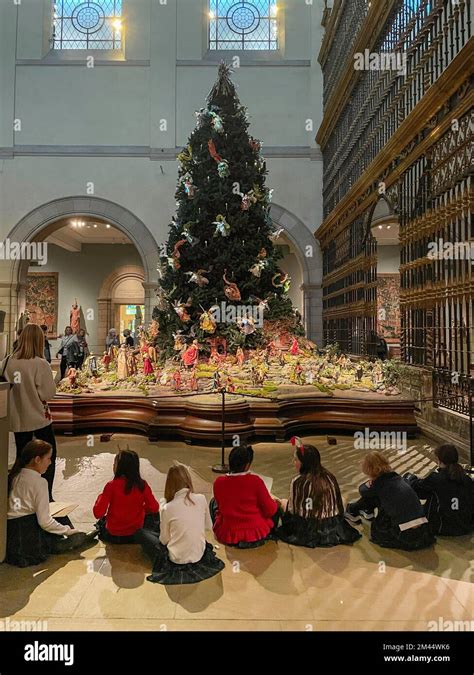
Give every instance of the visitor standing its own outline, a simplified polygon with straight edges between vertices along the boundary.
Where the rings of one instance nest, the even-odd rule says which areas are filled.
[[[48,402],[56,394],[56,389],[51,368],[44,357],[44,333],[37,324],[27,324],[20,335],[16,350],[4,359],[0,368],[6,380],[12,384],[9,395],[10,419],[10,431],[14,432],[18,459],[25,445],[34,438],[45,441],[51,445],[52,449],[51,463],[45,471],[44,476],[47,480],[50,499],[52,499],[52,490],[55,472],[56,450],[56,444]]]
[[[73,334],[72,328],[70,326],[66,326],[64,334],[61,338],[60,347],[56,355],[57,359],[61,355],[60,370],[61,381],[65,377],[66,371],[68,367],[76,367],[79,351],[79,343],[77,335]]]

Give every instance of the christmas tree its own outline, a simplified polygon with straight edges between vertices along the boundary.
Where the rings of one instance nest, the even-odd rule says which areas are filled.
[[[263,316],[266,321],[294,317],[292,305],[287,295],[290,279],[277,265],[282,253],[273,243],[277,237],[269,213],[271,192],[265,185],[266,165],[261,155],[261,143],[248,134],[249,123],[246,110],[240,103],[227,65],[221,64],[216,82],[207,98],[207,106],[196,113],[197,123],[185,149],[178,155],[179,175],[176,197],[178,211],[171,224],[167,246],[167,256],[161,259],[162,275],[160,280],[162,303],[153,314],[159,326],[157,342],[165,358],[176,354],[176,337],[180,346],[196,338],[203,349],[208,337],[225,337],[231,352],[239,346],[253,348],[263,343]]]

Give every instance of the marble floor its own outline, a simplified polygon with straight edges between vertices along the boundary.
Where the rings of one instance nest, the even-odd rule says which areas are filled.
[[[434,549],[416,552],[391,551],[369,543],[367,523],[359,526],[364,536],[354,546],[312,550],[271,542],[256,550],[241,551],[217,545],[216,552],[227,564],[221,575],[196,585],[165,587],[145,581],[150,569],[138,546],[95,545],[83,552],[52,557],[43,565],[22,569],[0,564],[0,629],[30,629],[35,626],[47,630],[157,630],[345,631],[401,631],[473,628],[474,568],[471,537],[439,538]],[[107,442],[101,442],[100,436],[58,437],[58,459],[54,499],[80,504],[71,516],[76,527],[85,528],[94,523],[91,508],[102,487],[112,476],[113,457],[119,446],[136,450],[141,455],[142,473],[158,498],[163,496],[166,471],[174,459],[191,467],[196,491],[210,497],[214,477],[210,467],[219,461],[220,450],[174,442],[151,443],[143,437],[116,434]],[[329,445],[326,436],[305,437],[320,448],[324,465],[338,477],[344,500],[355,498],[363,477],[360,471],[361,450],[354,450],[352,437],[337,436],[337,445]],[[272,493],[285,498],[292,475],[291,444],[256,443],[253,471],[273,478]],[[419,438],[410,442],[406,453],[390,452],[393,468],[425,475],[434,465],[428,440]]]

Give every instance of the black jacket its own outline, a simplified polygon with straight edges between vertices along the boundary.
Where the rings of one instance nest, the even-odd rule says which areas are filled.
[[[51,346],[49,341],[45,338],[44,357],[48,362],[49,363],[51,363]]]
[[[448,536],[458,536],[468,534],[473,531],[474,519],[474,483],[466,473],[460,482],[450,479],[446,468],[440,468],[423,479],[415,479],[410,483],[420,498],[428,500],[427,509],[427,517],[438,534]]]
[[[362,497],[373,498],[377,500],[383,513],[388,516],[393,525],[400,525],[412,521],[416,519],[425,517],[423,507],[418,496],[412,487],[398,474],[394,471],[383,474],[373,481],[369,487],[365,484],[362,485],[360,490]]]

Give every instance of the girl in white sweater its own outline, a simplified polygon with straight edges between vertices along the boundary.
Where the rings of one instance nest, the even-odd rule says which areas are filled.
[[[97,535],[96,530],[88,534],[76,531],[68,517],[54,519],[50,514],[47,483],[42,476],[51,464],[52,456],[52,447],[44,441],[32,440],[24,447],[20,456],[16,461],[8,476],[7,546],[6,563],[22,567],[43,563],[51,553],[60,553],[81,547],[94,540]]]
[[[52,456],[51,463],[44,476],[47,480],[50,501],[52,498],[52,489],[55,473],[56,445],[51,416],[47,402],[54,397],[56,390],[51,367],[44,358],[44,334],[40,327],[34,324],[27,324],[19,337],[17,346],[12,355],[6,357],[0,368],[7,381],[13,384],[9,396],[10,420],[10,431],[14,432],[18,459],[24,446],[34,438],[48,442],[52,447]]]

